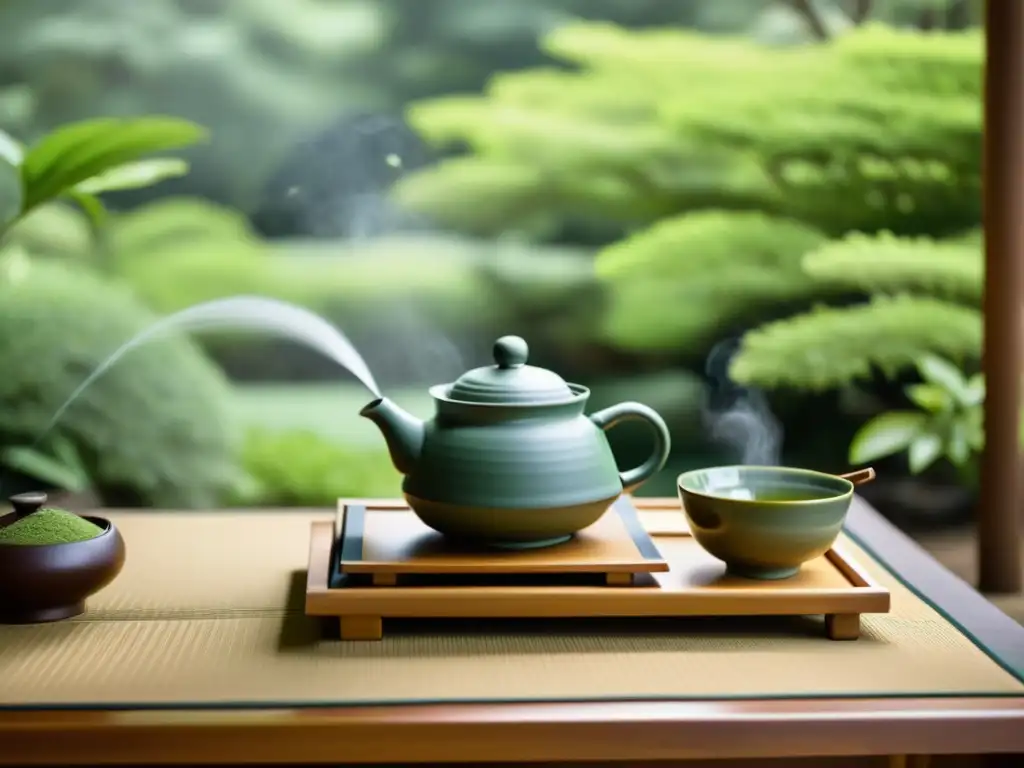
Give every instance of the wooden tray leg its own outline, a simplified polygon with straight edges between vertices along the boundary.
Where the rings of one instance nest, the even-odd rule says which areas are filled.
[[[372,576],[372,584],[375,586],[396,586],[398,581],[396,573],[374,573]]]
[[[627,572],[611,572],[605,574],[606,584],[609,586],[632,586],[634,581],[634,574]]]
[[[889,768],[928,768],[930,761],[929,755],[894,755],[888,757]]]
[[[928,768],[932,761],[928,755],[889,755],[889,768]]]
[[[858,639],[860,632],[860,614],[828,614],[825,617],[827,636],[833,640],[854,640]]]
[[[378,641],[382,639],[382,618],[378,616],[345,616],[340,618],[340,636],[342,640],[351,641]]]

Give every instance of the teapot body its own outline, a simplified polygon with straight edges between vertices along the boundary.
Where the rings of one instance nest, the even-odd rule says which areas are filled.
[[[427,525],[447,535],[492,545],[512,547],[542,546],[562,541],[595,522],[623,492],[622,478],[601,424],[583,413],[590,391],[578,385],[572,385],[573,399],[560,403],[537,405],[483,405],[452,402],[443,398],[443,390],[432,391],[438,403],[435,417],[424,425],[423,443],[415,466],[404,478],[403,492],[411,508]]]

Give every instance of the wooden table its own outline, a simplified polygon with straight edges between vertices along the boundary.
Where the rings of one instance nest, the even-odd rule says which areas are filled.
[[[700,701],[612,703],[387,706],[374,708],[258,710],[0,712],[0,765],[136,764],[491,764],[569,764],[580,766],[706,765],[713,758],[716,766],[963,765],[976,764],[941,756],[989,755],[1016,766],[1024,749],[1024,698],[934,698]],[[907,583],[985,645],[1016,664],[1024,660],[1024,630],[945,569],[859,499],[852,507],[847,528],[884,562],[895,567]]]

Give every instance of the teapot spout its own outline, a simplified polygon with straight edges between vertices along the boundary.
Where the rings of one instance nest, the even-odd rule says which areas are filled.
[[[380,398],[370,403],[360,411],[360,415],[375,423],[385,439],[393,465],[401,474],[406,475],[411,472],[419,460],[424,440],[424,423],[401,408],[387,398]]]

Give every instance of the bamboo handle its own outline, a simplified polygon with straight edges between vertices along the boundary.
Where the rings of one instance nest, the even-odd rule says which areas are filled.
[[[869,467],[852,472],[838,475],[838,477],[848,480],[856,486],[868,483],[875,479],[876,475],[875,470],[870,467]]]

